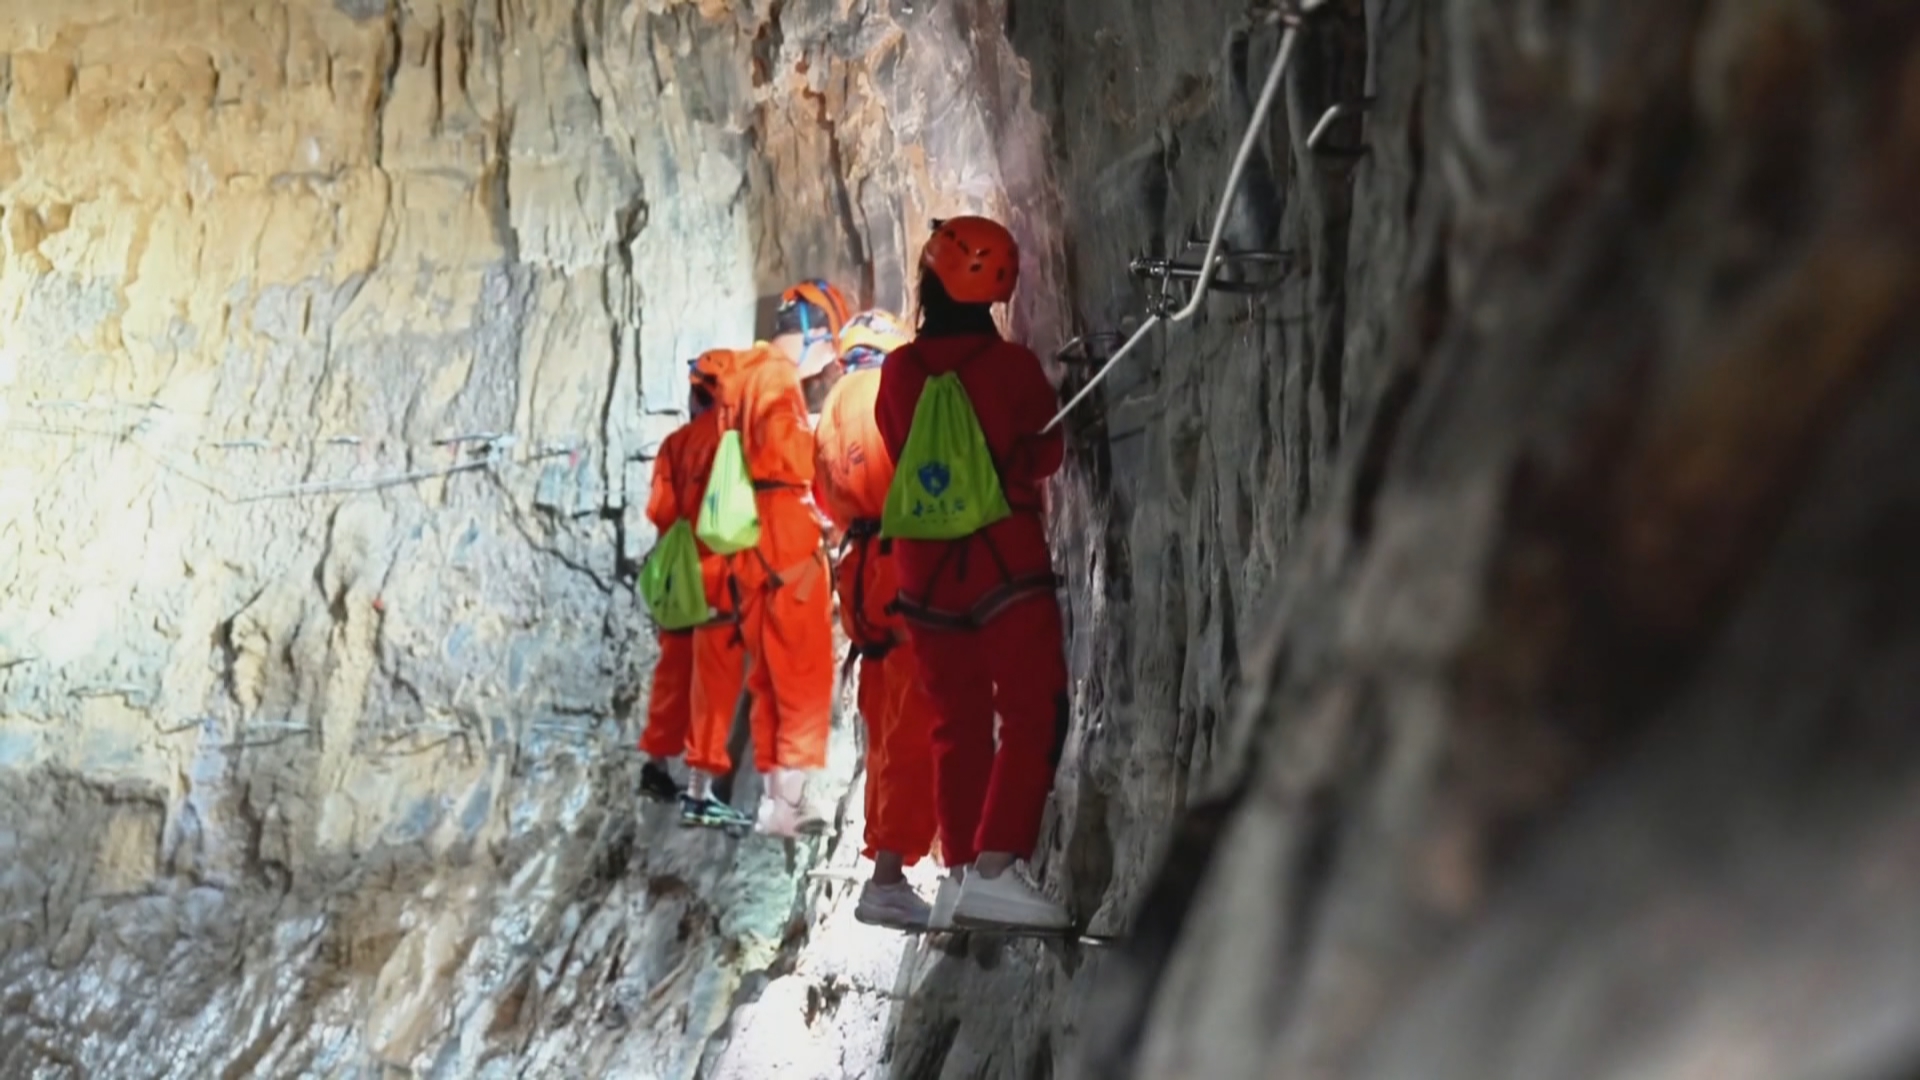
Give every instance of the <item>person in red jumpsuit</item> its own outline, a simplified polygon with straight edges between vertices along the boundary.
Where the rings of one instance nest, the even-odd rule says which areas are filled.
[[[980,217],[940,221],[922,253],[919,289],[920,320],[915,341],[886,358],[876,405],[876,421],[893,460],[901,456],[925,382],[934,375],[957,372],[994,460],[1012,514],[959,541],[893,541],[900,589],[895,606],[907,623],[921,679],[938,709],[932,738],[940,845],[953,872],[942,884],[929,924],[1061,929],[1071,924],[1067,913],[1012,869],[1032,854],[1069,722],[1063,626],[1045,523],[1043,482],[1063,464],[1064,442],[1060,432],[1042,433],[1058,407],[1057,395],[1033,352],[999,337],[991,305],[1009,300],[1017,283],[1019,252],[1005,227]]]
[[[854,915],[859,922],[908,930],[926,928],[931,908],[904,877],[903,870],[929,854],[935,834],[931,729],[937,711],[922,682],[904,624],[893,608],[898,588],[891,541],[880,539],[880,521],[894,467],[874,416],[884,357],[910,340],[896,318],[885,312],[871,311],[854,317],[839,336],[842,376],[828,393],[816,431],[815,503],[830,519],[840,540],[835,579],[843,628],[859,661],[858,706],[867,730],[864,855],[874,861],[873,875],[862,889]]]

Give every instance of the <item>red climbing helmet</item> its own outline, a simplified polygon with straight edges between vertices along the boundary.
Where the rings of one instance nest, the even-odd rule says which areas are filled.
[[[1019,249],[1013,235],[997,222],[979,216],[964,216],[935,222],[933,234],[923,249],[921,266],[935,275],[951,298],[962,304],[990,304],[1010,300],[1017,282],[1019,266]]]

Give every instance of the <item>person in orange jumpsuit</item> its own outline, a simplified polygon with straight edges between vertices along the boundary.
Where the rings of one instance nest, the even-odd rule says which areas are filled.
[[[701,627],[659,633],[660,654],[651,685],[647,722],[640,748],[648,758],[642,769],[642,794],[659,801],[679,800],[682,824],[718,826],[744,824],[744,817],[711,795],[713,781],[732,772],[726,745],[732,716],[745,679],[745,652],[727,579],[726,559],[699,545],[706,596],[712,619]],[[722,430],[709,393],[695,386],[690,394],[690,421],[668,436],[655,459],[646,516],[663,533],[680,519],[696,520]],[[689,790],[682,792],[663,763],[686,752],[691,780]]]
[[[740,599],[741,624],[750,661],[747,680],[756,767],[765,780],[755,828],[763,834],[788,837],[822,833],[830,823],[829,814],[809,800],[808,774],[826,766],[834,683],[831,585],[820,524],[810,503],[814,440],[800,381],[837,361],[836,335],[850,314],[837,288],[811,280],[786,291],[778,308],[774,340],[743,351],[715,350],[696,361],[693,379],[715,397],[722,424],[741,433],[760,520],[759,545],[729,557],[732,585]]]
[[[1032,351],[1001,339],[990,307],[1011,298],[1018,277],[1019,251],[1011,233],[991,220],[969,216],[937,223],[921,258],[920,323],[913,343],[890,354],[883,367],[875,418],[892,459],[900,459],[926,382],[940,374],[957,373],[987,443],[1011,514],[969,535],[952,541],[896,540],[894,546],[900,589],[895,606],[906,619],[921,677],[937,708],[933,745],[940,844],[953,873],[943,882],[929,924],[1065,928],[1069,914],[1009,869],[1032,854],[1069,722],[1063,626],[1046,532],[1043,484],[1064,460],[1063,435],[1044,431],[1057,408],[1057,395]]]
[[[922,686],[903,621],[891,610],[898,588],[890,542],[879,539],[880,519],[895,468],[873,417],[885,354],[907,343],[909,337],[892,314],[876,311],[854,317],[838,338],[843,375],[829,391],[816,431],[814,499],[843,538],[835,576],[842,626],[860,663],[858,706],[867,728],[865,856],[875,862],[872,877],[863,887],[854,915],[859,922],[911,930],[926,928],[931,909],[906,880],[902,870],[929,854],[935,832],[931,731],[935,707]]]

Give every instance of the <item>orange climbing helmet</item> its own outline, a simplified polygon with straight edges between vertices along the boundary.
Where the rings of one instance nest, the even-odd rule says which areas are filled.
[[[840,333],[838,340],[838,348],[844,368],[850,371],[878,365],[887,354],[908,343],[910,337],[896,317],[887,311],[875,309],[854,316]]]
[[[776,315],[783,327],[790,326],[802,333],[809,343],[820,338],[835,339],[847,324],[853,312],[842,291],[824,279],[815,278],[805,280],[788,288],[781,296]],[[813,325],[811,311],[817,311],[824,315],[825,325]]]
[[[964,304],[990,304],[1010,300],[1017,282],[1019,266],[1019,249],[1013,235],[1001,224],[983,217],[964,216],[934,222],[933,234],[923,249],[921,266],[935,275],[951,299]]]

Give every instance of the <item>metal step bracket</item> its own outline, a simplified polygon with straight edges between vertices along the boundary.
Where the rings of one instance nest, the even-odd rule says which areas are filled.
[[[1054,360],[1058,363],[1069,365],[1097,364],[1109,356],[1114,348],[1126,340],[1127,334],[1119,331],[1085,333],[1075,337],[1060,347],[1054,354]]]
[[[1305,144],[1309,153],[1321,157],[1355,159],[1366,155],[1370,149],[1363,139],[1356,147],[1335,147],[1328,144],[1328,138],[1334,125],[1340,120],[1353,115],[1362,115],[1369,111],[1375,102],[1375,97],[1368,95],[1353,101],[1335,103],[1324,112],[1309,134]]]
[[[1214,270],[1208,285],[1210,291],[1246,295],[1269,293],[1278,289],[1292,273],[1296,264],[1295,252],[1284,250],[1236,252],[1221,249],[1214,259]],[[1129,262],[1129,273],[1149,283],[1148,307],[1151,314],[1166,318],[1182,307],[1190,304],[1193,292],[1206,270],[1204,262],[1189,262],[1153,256],[1139,256]],[[1205,249],[1204,241],[1188,240],[1187,249]]]

